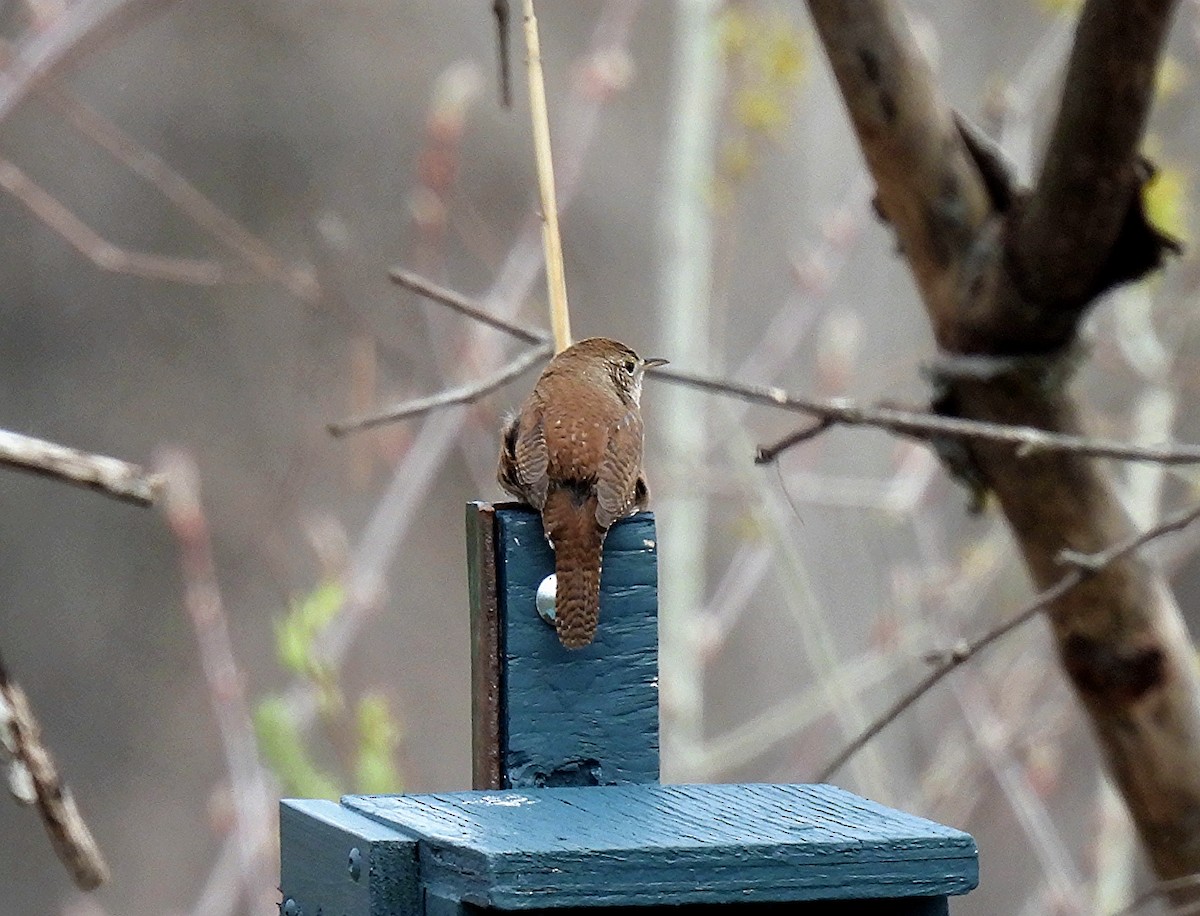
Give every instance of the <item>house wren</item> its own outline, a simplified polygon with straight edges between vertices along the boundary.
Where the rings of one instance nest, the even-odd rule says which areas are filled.
[[[540,511],[546,536],[555,552],[556,577],[555,624],[562,645],[574,650],[592,642],[598,622],[602,547],[607,531],[616,520],[647,505],[649,494],[642,470],[643,426],[639,405],[645,368],[666,363],[661,359],[643,359],[625,345],[606,338],[588,338],[557,354],[548,364],[518,414],[504,424],[497,477],[503,489]]]

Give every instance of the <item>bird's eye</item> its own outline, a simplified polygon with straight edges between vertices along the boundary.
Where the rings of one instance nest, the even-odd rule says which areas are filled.
[[[624,370],[632,375],[635,371],[636,367],[636,362],[632,359],[627,359],[623,365]]]

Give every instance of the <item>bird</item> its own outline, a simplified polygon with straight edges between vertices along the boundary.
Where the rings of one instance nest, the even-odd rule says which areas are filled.
[[[547,365],[519,411],[505,422],[502,431],[497,477],[502,489],[541,512],[544,533],[555,553],[555,628],[563,647],[577,650],[593,642],[598,624],[602,547],[609,528],[619,519],[648,506],[649,490],[642,467],[644,428],[639,404],[645,370],[668,362],[664,359],[643,359],[630,347],[605,337],[583,339],[558,353]]]

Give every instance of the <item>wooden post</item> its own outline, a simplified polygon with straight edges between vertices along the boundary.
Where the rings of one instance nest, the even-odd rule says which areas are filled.
[[[467,505],[468,554],[471,606],[473,709],[473,784],[476,789],[617,785],[657,782],[659,775],[657,635],[657,545],[653,515],[645,512],[616,522],[605,540],[600,623],[595,642],[581,650],[563,649],[553,629],[536,611],[535,598],[539,583],[554,571],[553,554],[544,537],[539,514],[525,505],[474,503]]]
[[[281,916],[462,916],[498,910],[533,916],[637,912],[649,916],[802,913],[812,916],[948,916],[948,895],[967,893],[979,880],[975,843],[969,835],[823,785],[658,785],[656,545],[653,517],[645,513],[617,522],[605,543],[599,634],[592,646],[566,651],[535,609],[535,591],[554,566],[537,514],[525,506],[472,503],[467,512],[472,625],[474,780],[483,790],[432,795],[352,796],[332,801],[284,800],[281,804]]]

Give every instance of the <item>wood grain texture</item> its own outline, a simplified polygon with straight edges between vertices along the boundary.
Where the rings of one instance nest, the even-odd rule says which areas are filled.
[[[340,916],[390,916],[420,912],[416,838],[367,818],[328,800],[283,800],[280,805],[281,901],[293,900],[301,916],[321,913]],[[357,879],[350,869],[351,850],[358,850]]]
[[[343,806],[419,840],[420,870],[424,889],[443,898],[508,910],[568,907],[746,903],[780,901],[937,897],[968,892],[978,881],[975,841],[965,833],[881,806],[831,786],[755,785],[641,785],[413,796],[364,796],[343,798]]]
[[[950,916],[948,897],[880,898],[830,901],[805,901],[798,906],[796,901],[758,903],[665,905],[661,910],[630,906],[604,906],[572,907],[568,910],[552,907],[521,909],[522,916],[564,916],[564,912],[574,916],[653,916],[658,912],[666,912],[673,916]],[[427,893],[424,900],[423,916],[479,916],[487,911],[477,906]]]
[[[502,780],[505,788],[575,785],[614,785],[657,781],[659,773],[657,631],[657,545],[653,514],[643,513],[618,521],[606,537],[601,582],[601,620],[595,641],[584,649],[566,650],[553,629],[540,618],[534,605],[537,587],[554,569],[554,556],[543,535],[540,515],[525,505],[497,505],[496,512],[496,570],[500,628],[501,674],[500,727]]]
[[[672,916],[769,916],[949,916],[948,900],[945,896],[916,898],[868,899],[804,902],[798,909],[796,901],[758,903],[673,905],[666,911]],[[607,906],[603,907],[580,907],[569,909],[570,916],[653,916],[654,911],[649,911],[644,907]],[[522,916],[563,916],[563,910],[551,908],[522,909]],[[459,904],[460,909],[444,911],[443,916],[477,916],[479,909]],[[427,905],[426,916],[435,916]]]
[[[495,537],[495,510],[488,502],[470,502],[466,508],[466,527],[471,640],[472,730],[472,787],[478,790],[503,788],[500,757],[500,716],[501,672],[499,613],[497,596]]]

